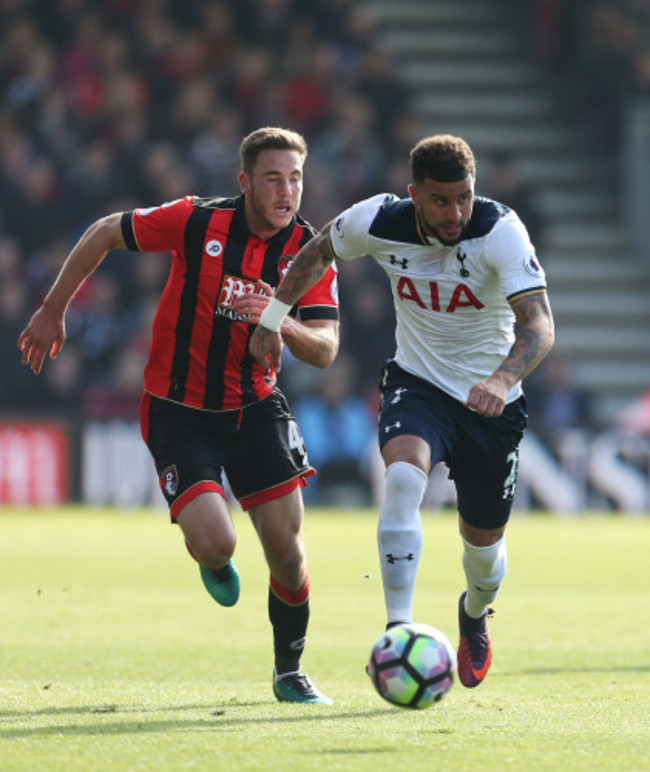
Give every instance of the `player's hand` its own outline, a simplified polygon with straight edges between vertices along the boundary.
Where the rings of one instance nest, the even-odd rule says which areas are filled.
[[[271,368],[277,372],[281,370],[281,357],[283,345],[281,335],[259,325],[260,315],[267,306],[273,296],[273,290],[269,284],[259,278],[257,285],[261,292],[247,293],[236,298],[233,304],[233,308],[239,317],[249,323],[258,325],[251,338],[249,346],[249,351],[263,369]]]
[[[506,402],[508,388],[499,381],[489,378],[475,385],[470,391],[465,406],[481,415],[488,417],[499,417],[503,412]]]
[[[277,372],[281,371],[281,357],[283,344],[281,336],[279,332],[275,332],[266,328],[259,324],[250,339],[249,348],[251,354],[263,369],[271,368]]]
[[[273,295],[273,290],[269,284],[260,279],[257,282],[257,287],[263,292],[251,292],[243,294],[236,298],[233,304],[233,309],[241,320],[251,324],[258,324],[260,315],[269,303]]]
[[[49,359],[55,359],[64,345],[66,338],[65,322],[63,316],[42,306],[32,317],[27,325],[18,338],[18,347],[22,353],[21,361],[25,366],[30,366],[35,374],[39,374],[42,368],[44,360],[49,351]]]

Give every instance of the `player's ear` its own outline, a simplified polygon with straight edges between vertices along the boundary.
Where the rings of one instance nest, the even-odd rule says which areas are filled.
[[[250,192],[250,182],[248,174],[243,171],[239,173],[238,178],[239,185],[242,193],[247,194]]]

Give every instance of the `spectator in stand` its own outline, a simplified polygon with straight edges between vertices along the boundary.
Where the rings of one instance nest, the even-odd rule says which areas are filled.
[[[352,92],[341,93],[334,105],[335,116],[332,124],[322,133],[314,144],[314,156],[323,168],[327,169],[330,184],[338,193],[339,206],[347,206],[359,198],[369,195],[379,188],[382,177],[384,156],[379,142],[373,135],[372,131],[375,121],[374,106],[364,97]]]
[[[391,137],[394,127],[401,117],[408,114],[407,110],[408,102],[410,97],[408,87],[395,76],[395,61],[388,51],[378,46],[373,46],[365,54],[361,61],[358,77],[355,84],[355,91],[366,98],[374,106],[375,120],[374,131],[379,134],[383,141],[388,141]]]
[[[206,128],[195,136],[190,146],[190,155],[191,173],[196,182],[196,189],[199,195],[209,195],[213,190],[235,193],[233,181],[236,177],[236,170],[233,160],[236,156],[242,125],[240,113],[233,109],[217,110]]]
[[[299,57],[290,64],[290,71],[280,90],[279,96],[283,119],[290,125],[294,125],[302,132],[312,136],[319,135],[328,123],[335,102],[333,90],[337,74],[336,66],[337,62],[335,49],[331,44],[321,43],[315,50]]]

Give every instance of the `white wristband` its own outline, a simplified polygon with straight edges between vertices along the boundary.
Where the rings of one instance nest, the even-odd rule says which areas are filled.
[[[260,315],[259,324],[272,331],[279,332],[282,322],[291,310],[292,306],[281,301],[274,297]]]

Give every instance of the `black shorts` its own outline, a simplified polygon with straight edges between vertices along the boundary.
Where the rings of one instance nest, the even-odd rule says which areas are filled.
[[[407,434],[419,436],[427,442],[431,448],[432,466],[443,460],[449,468],[449,477],[454,481],[457,493],[459,514],[471,525],[485,529],[498,528],[509,520],[518,477],[519,445],[527,424],[526,400],[524,396],[506,406],[502,415],[496,418],[481,416],[427,381],[406,372],[391,360],[385,367],[381,387],[381,406],[379,418],[379,443],[380,447],[395,436]]]
[[[283,394],[278,390],[262,401],[238,411],[212,412],[199,410],[145,393],[141,404],[141,428],[144,439],[154,459],[162,491],[170,507],[172,521],[187,503],[204,491],[216,491],[225,496],[223,478],[224,470],[233,493],[244,509],[277,498],[306,483],[304,479],[316,473],[309,463],[302,435]]]

